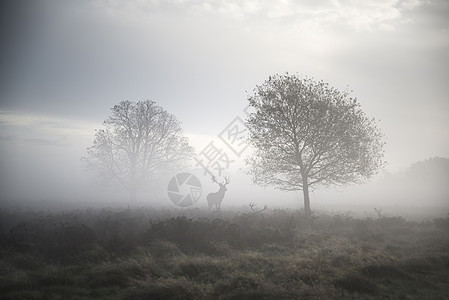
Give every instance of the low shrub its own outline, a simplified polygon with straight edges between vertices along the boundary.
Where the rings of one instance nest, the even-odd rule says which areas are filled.
[[[361,273],[367,277],[372,278],[393,278],[395,279],[406,278],[408,277],[406,273],[397,267],[392,265],[369,265],[367,266],[366,266],[361,269]]]
[[[141,283],[130,290],[127,296],[127,299],[134,300],[161,299],[175,300],[204,299],[204,295],[206,291],[200,289],[199,287],[183,277],[176,278],[161,279],[157,281],[146,281]]]
[[[272,298],[276,292],[271,288],[271,284],[265,280],[260,276],[255,275],[250,273],[251,274],[238,274],[221,283],[217,284],[214,290],[213,296],[217,299],[272,299]]]
[[[378,292],[378,288],[376,284],[368,279],[357,274],[349,274],[334,281],[336,287],[341,288],[349,292],[354,293],[370,294],[374,295]]]

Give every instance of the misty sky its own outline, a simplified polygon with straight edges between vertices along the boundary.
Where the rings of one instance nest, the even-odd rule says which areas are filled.
[[[418,161],[435,156],[449,157],[449,0],[288,1],[182,0],[97,1],[1,0],[0,85],[0,162],[2,194],[14,197],[50,196],[54,192],[72,194],[70,187],[78,183],[83,176],[80,159],[92,142],[94,131],[110,113],[110,108],[122,100],[153,100],[177,117],[198,152],[217,135],[247,106],[246,94],[272,74],[287,72],[322,80],[337,88],[353,90],[352,96],[357,97],[368,116],[376,118],[387,139],[385,158],[389,163],[387,170],[396,171]]]

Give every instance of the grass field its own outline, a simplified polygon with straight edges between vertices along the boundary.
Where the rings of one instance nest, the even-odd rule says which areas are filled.
[[[0,215],[1,224],[0,251],[0,299],[449,299],[449,217],[417,222],[407,221],[400,217],[389,217],[380,213],[361,219],[354,218],[346,214],[315,214],[307,219],[300,211],[268,210],[261,213],[239,213],[224,211],[220,214],[196,210],[174,211],[141,209],[68,211],[59,213],[1,210]]]

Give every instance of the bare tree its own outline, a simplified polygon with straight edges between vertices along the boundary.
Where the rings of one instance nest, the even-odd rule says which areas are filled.
[[[213,193],[209,193],[206,198],[207,198],[208,205],[210,210],[214,205],[217,211],[221,210],[220,209],[221,203],[223,200],[225,193],[227,190],[226,185],[230,183],[230,181],[229,177],[224,177],[226,181],[222,182],[218,182],[215,177],[216,176],[212,176],[211,180],[219,185],[219,189],[218,191]]]
[[[189,144],[187,138],[183,136],[180,122],[173,115],[168,113],[154,102],[148,100],[137,102],[123,101],[112,108],[112,115],[102,123],[105,128],[96,131],[93,145],[87,149],[87,156],[82,158],[90,169],[98,173],[101,178],[112,184],[121,186],[129,191],[130,200],[135,200],[137,191],[159,176],[184,162],[193,155],[193,149]]]
[[[346,92],[342,92],[321,81],[285,74],[272,76],[261,85],[256,87],[253,95],[248,96],[249,104],[256,110],[247,118],[247,127],[249,131],[249,140],[256,151],[247,161],[254,182],[263,186],[271,185],[286,191],[303,190],[304,208],[307,215],[311,215],[309,190],[318,186],[343,185],[354,182],[360,182],[374,175],[383,165],[383,137],[374,120],[367,117],[361,109],[359,103]]]

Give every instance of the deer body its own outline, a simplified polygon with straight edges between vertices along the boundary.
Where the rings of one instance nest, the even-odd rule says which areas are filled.
[[[220,183],[216,181],[215,177],[212,177],[212,181],[218,184],[219,185],[219,189],[218,191],[213,193],[209,193],[206,198],[208,203],[209,209],[212,209],[214,205],[217,211],[220,210],[220,207],[224,197],[225,193],[227,190],[226,186],[230,181],[228,180],[230,179],[225,177],[225,181],[224,183]]]

